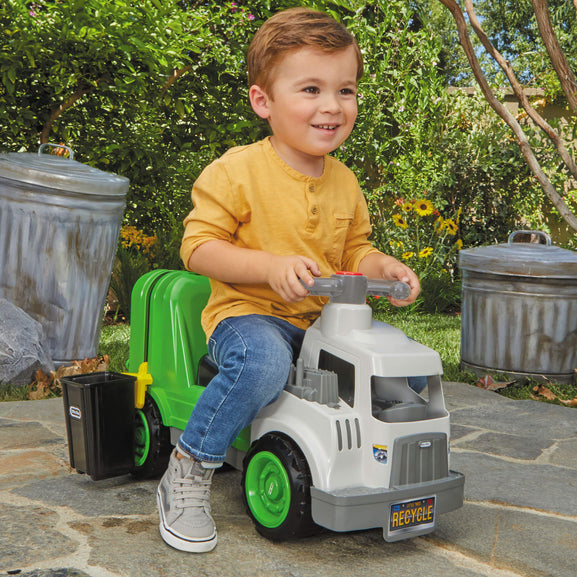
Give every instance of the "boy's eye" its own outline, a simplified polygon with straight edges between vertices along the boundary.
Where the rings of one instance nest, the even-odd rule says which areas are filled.
[[[356,95],[356,91],[354,89],[350,88],[345,88],[340,91],[340,93],[343,95],[347,96],[354,95],[352,96]]]
[[[310,86],[305,88],[302,90],[306,93],[313,94],[318,94],[319,92],[319,91],[318,87],[312,86]]]

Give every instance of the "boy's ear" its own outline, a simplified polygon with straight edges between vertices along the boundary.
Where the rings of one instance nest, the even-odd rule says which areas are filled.
[[[260,86],[253,84],[249,89],[249,95],[250,103],[255,113],[260,117],[264,119],[268,119],[270,115],[270,112],[268,104],[270,99],[266,93]]]

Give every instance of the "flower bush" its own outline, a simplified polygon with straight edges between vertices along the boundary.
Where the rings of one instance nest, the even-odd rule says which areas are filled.
[[[412,199],[396,198],[390,217],[375,228],[375,234],[380,237],[380,245],[387,244],[389,253],[408,265],[416,272],[420,279],[422,287],[422,292],[416,304],[417,307],[428,312],[443,312],[459,304],[460,288],[456,273],[457,255],[463,244],[459,232],[460,208],[450,217],[444,217],[429,199],[424,198]]]
[[[154,256],[154,251],[157,238],[156,236],[148,236],[142,231],[131,225],[126,225],[121,228],[120,235],[120,248],[127,250],[135,250],[140,253],[142,253],[152,264],[152,259]]]

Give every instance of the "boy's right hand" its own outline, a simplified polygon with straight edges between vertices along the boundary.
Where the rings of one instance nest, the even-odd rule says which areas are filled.
[[[303,286],[300,281],[301,280],[307,285],[311,286],[314,282],[311,274],[318,277],[321,273],[319,266],[315,261],[307,257],[298,255],[286,256],[272,255],[268,270],[267,279],[269,286],[287,302],[291,303],[301,301],[308,296],[308,292]]]

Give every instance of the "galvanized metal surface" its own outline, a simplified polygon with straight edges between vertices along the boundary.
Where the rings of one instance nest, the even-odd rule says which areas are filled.
[[[545,245],[519,245],[509,244],[464,251],[460,258],[463,285],[462,290],[461,360],[463,368],[478,372],[489,371],[545,377],[561,382],[574,382],[577,365],[577,255],[571,251]],[[547,263],[547,254],[554,257]]]
[[[525,279],[504,279],[493,275],[485,275],[463,270],[463,290],[461,344],[461,360],[472,368],[477,367],[507,372],[540,375],[572,380],[577,363],[577,279],[570,283],[555,283],[551,280]]]
[[[0,155],[0,295],[20,307],[43,325],[53,361],[60,362],[95,356],[97,352],[102,314],[115,254],[128,185],[127,179],[99,171],[74,161],[45,156],[39,159],[32,154]]]

